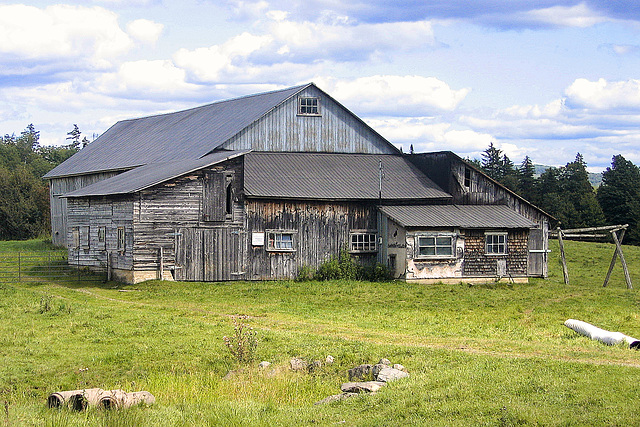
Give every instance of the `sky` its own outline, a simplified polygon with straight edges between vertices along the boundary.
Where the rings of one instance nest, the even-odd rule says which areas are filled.
[[[450,150],[461,156],[478,159],[491,142],[518,165],[527,154],[534,163],[560,166],[572,161],[581,152],[591,172],[603,171],[617,153],[640,166],[640,3],[635,0],[403,0],[313,0],[131,0],[33,1],[15,3],[0,1],[0,134],[18,134],[33,123],[43,145],[63,145],[74,124],[91,140],[119,120],[175,111],[226,99],[313,82],[400,148],[417,152]]]

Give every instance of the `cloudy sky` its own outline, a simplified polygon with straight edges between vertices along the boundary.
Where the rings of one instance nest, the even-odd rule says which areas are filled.
[[[0,2],[0,134],[18,134],[31,122],[40,131],[42,144],[62,144],[75,122],[86,137],[102,133],[118,120],[187,108],[229,98],[314,82],[406,152],[412,143],[416,151],[450,150],[475,159],[492,142],[518,164],[528,154],[536,164],[561,165],[573,160],[577,152],[582,153],[591,171],[602,171],[617,153],[640,165],[640,3],[635,0],[600,1],[546,0],[313,0],[87,0],[58,3],[35,0],[23,3]]]

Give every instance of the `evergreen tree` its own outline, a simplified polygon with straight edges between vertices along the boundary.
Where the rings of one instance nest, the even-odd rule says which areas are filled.
[[[69,132],[66,134],[68,135],[66,139],[72,141],[71,143],[72,147],[77,148],[81,147],[80,146],[80,140],[81,132],[79,129],[77,124],[73,124],[74,128]]]
[[[517,192],[526,199],[533,202],[537,198],[535,192],[536,181],[535,174],[535,168],[529,156],[526,156],[518,169],[516,174],[518,179],[517,188]]]
[[[482,154],[482,158],[481,162],[482,168],[488,176],[494,179],[499,180],[502,176],[503,163],[502,158],[503,152],[494,146],[492,141],[489,146]]]
[[[625,239],[627,243],[640,244],[640,232],[638,228],[638,221],[640,217],[640,168],[620,155],[613,156],[611,167],[608,167],[602,175],[602,183],[597,192],[597,198],[608,224],[613,225],[629,224]]]
[[[577,228],[603,225],[605,221],[604,215],[597,201],[595,192],[590,182],[585,162],[581,154],[577,153],[575,160],[567,164],[561,171],[559,178],[559,182],[561,193],[568,201],[568,208],[564,213],[566,221],[563,226],[565,228]]]

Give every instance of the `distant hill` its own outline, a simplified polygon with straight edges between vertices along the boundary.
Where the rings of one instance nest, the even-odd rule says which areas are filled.
[[[589,181],[592,185],[595,188],[599,187],[602,181],[602,173],[589,173]],[[546,170],[552,167],[553,166],[548,166],[544,165],[534,164],[535,170],[535,176],[538,177]]]

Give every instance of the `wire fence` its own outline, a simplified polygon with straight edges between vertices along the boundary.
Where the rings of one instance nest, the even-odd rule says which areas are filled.
[[[52,251],[0,252],[0,283],[9,283],[14,282],[31,283],[47,281],[76,281],[85,282],[106,281],[107,275],[106,269],[94,269],[90,270],[69,259],[67,250],[56,250]]]

